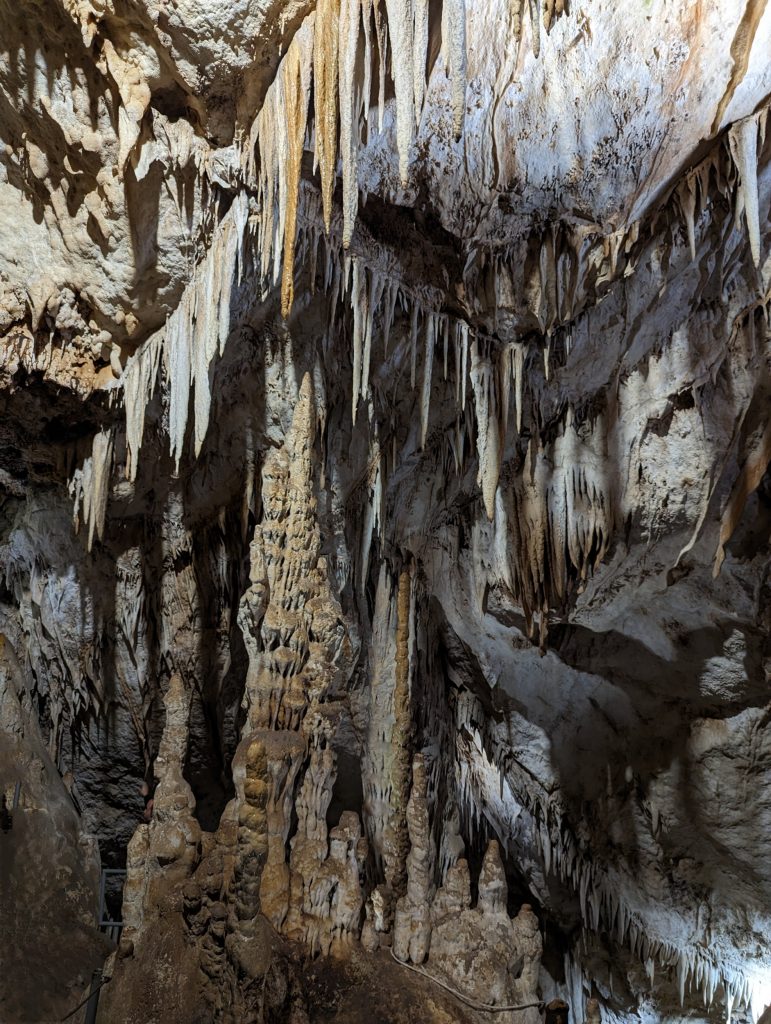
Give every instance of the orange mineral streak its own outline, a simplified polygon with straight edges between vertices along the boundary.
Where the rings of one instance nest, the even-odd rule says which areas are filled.
[[[311,78],[310,69],[311,50],[313,45],[312,24],[309,19],[293,41],[282,69],[284,80],[283,85],[286,121],[284,129],[286,133],[286,186],[285,197],[283,263],[281,292],[282,316],[288,317],[293,301],[294,279],[294,254],[296,238],[298,197],[304,143],[306,131]]]
[[[337,152],[338,84],[338,27],[340,12],[340,0],[320,0],[316,10],[314,42],[314,98],[316,159],[319,167],[325,229],[329,232],[330,228],[336,168]]]

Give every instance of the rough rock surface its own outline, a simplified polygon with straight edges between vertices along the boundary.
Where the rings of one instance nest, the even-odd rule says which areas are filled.
[[[757,1021],[771,1000],[771,719],[769,715],[771,375],[771,140],[767,136],[771,7],[762,0],[441,0],[241,0],[229,4],[181,0],[0,0],[0,739],[0,791],[21,799],[1,840],[0,1018],[7,1024],[62,1019],[108,954],[98,1020],[111,1024],[272,1021],[489,1020],[480,1004],[567,1001],[571,1022]],[[127,871],[118,947],[95,928],[100,862]],[[497,1019],[539,1019],[535,1006]]]

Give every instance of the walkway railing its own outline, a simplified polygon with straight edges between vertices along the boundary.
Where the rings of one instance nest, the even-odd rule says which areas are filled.
[[[99,902],[99,917],[98,922],[99,928],[107,934],[111,940],[117,943],[120,938],[123,926],[123,920],[115,920],[110,917],[106,902],[108,879],[115,877],[121,877],[125,879],[126,869],[117,869],[103,868],[101,872]]]

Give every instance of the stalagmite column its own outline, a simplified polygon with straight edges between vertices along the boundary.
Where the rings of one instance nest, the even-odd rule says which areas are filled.
[[[411,725],[409,640],[410,636],[412,581],[410,569],[403,569],[395,582],[384,562],[380,570],[376,599],[370,655],[371,673],[368,732],[363,765],[365,820],[376,862],[383,872],[386,880],[377,895],[379,930],[388,929],[392,918],[395,900],[404,893],[406,885],[406,864],[409,847],[406,812],[409,798]]]
[[[434,857],[429,822],[425,760],[422,754],[417,754],[413,761],[413,780],[407,811],[407,822],[411,846],[407,861],[407,894],[398,900],[395,913],[393,943],[394,955],[401,960],[421,964],[428,954],[431,934],[430,909],[434,889],[432,879]]]
[[[196,799],[182,773],[188,745],[188,722],[191,696],[180,675],[176,673],[171,677],[165,699],[166,721],[155,764],[157,786],[154,795],[152,818],[149,823],[140,825],[130,841],[127,856],[128,873],[124,893],[125,938],[130,939],[140,931],[145,920],[157,908],[161,893],[165,895],[191,873],[198,859],[201,830],[193,814]]]

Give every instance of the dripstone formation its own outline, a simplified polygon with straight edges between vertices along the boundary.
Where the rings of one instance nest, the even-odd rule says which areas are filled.
[[[295,0],[0,0],[0,1022],[40,1024],[62,1020],[98,986],[98,1024],[531,1024],[558,1018],[577,1024],[758,1023],[771,1010],[771,559],[771,235],[770,6],[762,0]]]

